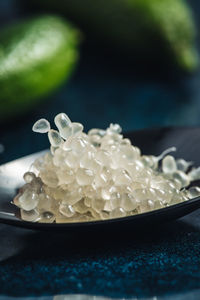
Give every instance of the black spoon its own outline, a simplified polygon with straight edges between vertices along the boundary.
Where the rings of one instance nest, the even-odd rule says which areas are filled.
[[[11,202],[16,193],[17,189],[24,184],[23,179],[23,175],[29,168],[32,162],[45,152],[39,152],[34,154],[24,157],[0,166],[0,223],[2,223],[33,229],[43,230],[64,231],[72,232],[75,231],[86,232],[96,230],[104,231],[105,230],[120,230],[125,227],[128,229],[135,228],[139,229],[148,228],[151,226],[164,223],[164,222],[176,219],[192,212],[200,207],[200,197],[195,198],[181,203],[157,210],[132,216],[108,220],[87,222],[75,223],[65,223],[61,224],[51,223],[52,224],[27,222],[17,217],[18,209]],[[141,148],[143,154],[153,154],[157,155],[169,147],[173,146],[177,147],[176,157],[183,158],[190,161],[192,160],[196,166],[200,165],[200,128],[163,128],[159,129],[151,129],[136,131],[125,135],[130,138],[133,144]]]

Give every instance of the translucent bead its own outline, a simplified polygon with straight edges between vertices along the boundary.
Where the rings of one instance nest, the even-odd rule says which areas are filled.
[[[117,169],[117,171],[116,169],[113,175],[113,179],[116,185],[127,185],[131,184],[132,180],[129,174],[126,170],[121,169]]]
[[[189,198],[193,198],[198,197],[200,196],[200,188],[198,187],[192,187],[190,188],[189,188],[188,192]]]
[[[55,117],[54,121],[57,127],[62,138],[67,139],[72,135],[73,131],[70,119],[69,118],[66,114],[62,113],[60,113]]]
[[[94,179],[94,174],[92,170],[87,169],[83,168],[79,168],[76,173],[76,177],[77,183],[81,186],[88,185],[92,184],[92,183]]]
[[[99,212],[103,210],[105,205],[105,201],[104,201],[101,199],[95,199],[93,198],[91,203],[91,207],[97,212],[99,213]]]
[[[128,212],[134,210],[138,205],[138,204],[134,198],[131,194],[123,194],[121,202],[121,206],[122,206],[124,210]]]
[[[111,196],[110,189],[109,187],[105,188],[102,188],[101,193],[101,195],[102,199],[106,200],[110,200]]]
[[[123,138],[123,136],[119,134],[115,133],[113,133],[110,135],[107,136],[110,137],[114,143],[115,144],[121,144],[121,142]]]
[[[150,156],[143,155],[141,161],[141,162],[143,166],[143,167],[147,167],[153,169],[153,170],[157,169],[158,165],[158,162],[155,156],[150,155]]]
[[[160,155],[156,157],[158,161],[162,160],[166,155],[172,152],[176,151],[176,147],[171,147],[163,151]]]
[[[108,136],[109,135],[105,135],[101,140],[101,149],[107,150],[113,145],[115,145],[115,141],[113,139],[112,135]]]
[[[95,186],[98,187],[102,187],[106,185],[107,185],[107,184],[111,178],[112,175],[110,170],[108,168],[104,167],[102,167],[104,168],[97,173],[96,174],[94,181]]]
[[[54,165],[57,167],[62,167],[63,165],[63,163],[65,159],[65,152],[60,148],[56,148],[54,155],[52,160]]]
[[[19,203],[21,208],[27,211],[31,211],[31,210],[35,209],[39,201],[39,199],[38,195],[34,193],[30,190],[25,190],[25,191],[19,198]]]
[[[55,188],[51,188],[46,186],[43,187],[43,193],[44,191],[47,195],[57,201],[54,202],[56,203],[66,197],[66,191],[64,190],[60,187]]]
[[[77,216],[75,217],[73,217],[69,219],[71,223],[72,222],[87,222],[92,221],[92,217],[87,215],[77,214]]]
[[[134,147],[130,145],[121,145],[120,148],[121,152],[121,156],[131,161],[138,159],[138,154]]]
[[[97,129],[95,128],[88,131],[88,136],[97,135],[101,137],[103,137],[105,135],[106,131],[101,129]]]
[[[150,210],[153,210],[155,207],[155,202],[152,200],[148,200],[147,202]]]
[[[112,206],[111,201],[105,201],[104,210],[109,212],[112,211],[113,207]]]
[[[176,181],[175,183],[173,179],[173,181],[171,180],[167,180],[168,185],[170,190],[175,191],[178,187],[176,183]]]
[[[121,145],[131,145],[131,141],[127,138],[126,138],[121,141]]]
[[[40,215],[40,217],[38,221],[40,222],[38,223],[52,223],[54,222],[56,217],[55,216],[52,212],[46,211],[44,212]]]
[[[108,129],[107,128],[108,133],[117,133],[118,134],[122,132],[122,129],[119,124],[115,124],[111,123]]]
[[[70,149],[75,152],[79,155],[80,155],[85,152],[87,148],[87,144],[86,142],[83,138],[79,137],[74,137],[76,138],[72,138],[70,141]]]
[[[169,187],[169,185],[167,181],[161,176],[153,176],[150,181],[150,184],[151,188],[161,190],[167,190]]]
[[[19,201],[20,196],[21,196],[23,192],[20,188],[20,190],[17,195],[16,195],[11,203],[12,203],[17,206],[20,207],[21,207]]]
[[[200,180],[200,167],[196,168],[193,168],[188,174],[189,177],[191,181]]]
[[[83,168],[89,169],[93,171],[94,173],[98,173],[99,172],[101,167],[101,163],[95,159],[97,158],[94,157],[94,153],[90,151],[86,152],[85,152],[82,156],[80,160],[80,167]]]
[[[101,142],[101,137],[98,135],[92,135],[91,134],[90,139],[91,144],[95,146],[96,147],[100,146]]]
[[[39,170],[44,169],[44,157],[40,157],[38,158],[34,161],[34,162],[31,167],[31,170],[34,170],[34,173],[38,173],[38,171],[41,171]]]
[[[92,208],[91,207],[88,211],[95,220],[96,220],[100,219],[100,215],[97,211]]]
[[[185,172],[187,171],[189,167],[193,165],[193,162],[188,162],[183,159],[177,159],[176,162],[178,171],[179,170]]]
[[[48,133],[48,137],[51,145],[54,147],[59,147],[61,144],[62,143],[62,139],[58,131],[51,129]]]
[[[188,175],[181,171],[175,171],[177,172],[173,173],[173,178],[179,181],[180,182],[182,187],[185,187],[189,185],[190,183],[190,177]]]
[[[111,204],[112,210],[116,209],[114,208],[119,208],[121,205],[121,196],[119,192],[116,192],[112,194],[110,202]]]
[[[54,210],[56,205],[54,205],[55,201],[52,197],[49,196],[44,193],[40,193],[42,194],[39,194],[39,201],[37,207],[39,211],[52,211]]]
[[[144,189],[146,187],[143,183],[139,182],[132,182],[131,186],[132,188],[132,190],[140,189]]]
[[[137,202],[138,200],[138,204],[140,202],[142,202],[147,199],[149,198],[148,195],[147,190],[145,189],[137,189],[133,191],[132,195]]]
[[[70,223],[77,222],[78,216],[80,215],[76,214],[75,214],[71,217],[66,217],[66,216],[62,214],[58,211],[56,215],[56,223]]]
[[[76,154],[75,152],[71,151],[66,151],[65,153],[65,157],[63,162],[70,168],[75,169],[79,166],[79,159]]]
[[[40,216],[37,210],[33,209],[33,210],[28,211],[21,209],[20,212],[22,220],[30,222],[37,222],[39,220]]]
[[[177,203],[183,202],[183,199],[180,193],[174,193],[172,199],[170,203],[170,205],[179,204]]]
[[[137,152],[139,158],[141,155],[141,151],[138,147],[134,146],[133,146],[135,151]]]
[[[31,186],[32,192],[38,194],[40,193],[42,189],[43,183],[40,177],[34,177],[36,178],[32,180],[30,184]]]
[[[118,208],[114,209],[114,210],[110,212],[110,218],[116,218],[125,217],[126,215],[126,213],[123,208]]]
[[[80,135],[82,133],[83,129],[83,125],[80,123],[73,122],[72,125],[72,134],[75,135]]]
[[[182,201],[186,201],[190,199],[188,190],[184,189],[183,188],[180,192],[182,199]]]
[[[176,187],[176,189],[180,190],[182,187],[182,186],[181,182],[177,179],[173,177],[173,182]]]
[[[94,158],[94,153],[90,151],[89,151],[85,153],[84,153],[80,160],[80,167],[83,168],[89,168],[90,164],[93,162]]]
[[[93,187],[93,183],[92,185],[86,186],[83,187],[84,196],[87,198],[88,197],[90,198],[98,196],[97,195],[97,189]]]
[[[175,190],[172,194],[171,192],[167,190],[157,189],[151,189],[155,191],[152,193],[150,189],[149,189],[147,193],[148,194],[148,198],[152,198],[159,201],[164,204],[168,203],[170,202],[173,195],[176,191]]]
[[[34,132],[43,133],[47,133],[50,129],[50,123],[45,119],[41,119],[36,122],[35,123],[32,128],[32,129]]]
[[[176,172],[177,169],[176,162],[173,156],[169,155],[167,155],[162,161],[162,168],[163,172],[167,174]]]
[[[150,210],[149,201],[147,198],[146,200],[145,200],[141,202],[140,203],[139,207],[138,208],[140,213],[144,213],[149,211]]]
[[[138,175],[138,179],[136,176],[135,180],[137,180],[144,184],[146,186],[152,184],[150,183],[153,176],[152,170],[150,169],[149,169],[144,168],[140,170]]]
[[[151,155],[147,156],[148,155],[143,155],[142,158],[142,164],[143,162],[144,166],[149,167],[153,169],[157,168],[158,164],[157,158],[156,157]]]
[[[123,186],[122,188],[122,192],[129,194],[132,193],[133,190],[131,186]]]
[[[83,214],[87,213],[88,209],[88,208],[85,204],[84,199],[81,199],[80,201],[76,203],[73,207],[76,212],[82,214]]]
[[[88,144],[89,142],[89,137],[86,133],[82,132],[81,136]]]
[[[92,200],[90,199],[92,198],[87,197],[85,199],[84,197],[84,202],[85,206],[90,207],[91,207]]]
[[[100,215],[99,219],[104,220],[106,220],[110,218],[109,216],[109,212],[105,211],[101,211],[99,215]]]
[[[82,193],[81,189],[76,190],[70,191],[66,194],[65,198],[66,199],[62,202],[67,204],[69,205],[73,205],[75,204],[82,199]]]
[[[74,208],[70,205],[65,204],[61,203],[59,207],[59,212],[63,215],[69,218],[70,217],[74,216],[75,212]]]
[[[59,181],[59,185],[69,184],[73,182],[75,179],[75,175],[73,171],[74,170],[68,169],[63,169],[65,170],[60,170],[57,172],[57,176]]]
[[[50,147],[50,151],[52,155],[54,155],[56,150],[59,148],[51,146]]]
[[[111,156],[109,152],[104,150],[100,150],[96,152],[95,155],[96,160],[100,162],[100,164],[105,165],[103,166],[109,167],[111,163]]]
[[[143,161],[144,165],[149,167],[153,169],[157,169],[158,167],[158,165],[159,161],[163,159],[167,154],[171,152],[176,151],[176,148],[175,147],[171,147],[162,152],[159,156],[149,155],[148,156],[144,155],[142,158],[142,163]]]
[[[50,166],[51,165],[52,167],[52,155],[48,152],[43,156],[41,157],[41,161],[42,160],[44,165],[47,166],[47,165]]]
[[[26,183],[31,183],[36,177],[34,173],[30,172],[26,172],[23,177]]]
[[[162,202],[157,200],[148,200],[148,205],[150,210],[157,209],[161,209],[163,206]],[[171,206],[171,201],[170,204]],[[152,203],[153,201],[153,205]]]
[[[58,181],[57,174],[52,171],[54,170],[45,170],[47,171],[42,171],[40,172],[40,176],[43,182],[44,183],[48,186],[54,188],[56,188],[58,185]]]

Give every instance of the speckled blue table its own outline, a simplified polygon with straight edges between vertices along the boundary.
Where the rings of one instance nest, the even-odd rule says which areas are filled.
[[[82,294],[103,295],[109,297],[133,297],[144,298],[170,296],[182,293],[188,294],[200,287],[200,224],[199,211],[178,221],[147,234],[135,237],[136,227],[130,237],[123,238],[123,236],[95,239],[86,235],[81,237],[70,236],[69,234],[63,235],[47,234],[13,228],[4,225],[0,225],[0,295],[14,295],[19,297],[30,296],[64,294]]]
[[[72,293],[98,295],[120,298],[131,297],[146,298],[156,296],[160,299],[194,299],[200,299],[198,290],[200,286],[200,212],[198,211],[189,216],[141,236],[135,236],[137,227],[129,237],[98,239],[65,235],[47,234],[0,225],[0,299],[6,299],[4,295],[21,297],[40,296],[48,296]],[[124,61],[122,56],[120,63],[114,58],[104,54],[90,46],[85,45],[82,50],[81,61],[76,73],[70,82],[59,91],[47,102],[30,114],[18,120],[0,125],[0,141],[5,147],[5,152],[0,155],[0,163],[46,148],[48,144],[47,137],[31,133],[32,124],[40,117],[47,117],[51,122],[55,114],[61,111],[68,113],[72,120],[82,122],[85,126],[86,130],[92,127],[105,127],[111,122],[119,122],[126,131],[137,128],[173,125],[200,125],[200,71],[190,76],[180,76],[172,71],[149,69],[145,71]]]

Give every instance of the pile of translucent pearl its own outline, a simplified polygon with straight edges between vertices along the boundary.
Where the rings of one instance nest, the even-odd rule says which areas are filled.
[[[174,147],[166,150],[160,156],[146,155],[141,155],[140,149],[132,145],[129,139],[123,137],[119,124],[111,124],[106,130],[96,129],[91,129],[88,134],[84,133],[82,124],[71,122],[66,114],[60,113],[55,118],[55,123],[57,130],[51,129],[48,120],[41,119],[34,124],[33,131],[41,133],[48,133],[50,144],[50,151],[35,161],[31,167],[30,171],[24,174],[25,185],[20,190],[13,202],[20,208],[21,218],[26,221],[51,222],[63,223],[68,222],[81,222],[123,217],[158,209],[181,202],[200,195],[200,190],[197,186],[186,189],[192,181],[200,179],[200,168],[191,168],[192,163],[181,159],[176,160],[168,153],[175,151]]]

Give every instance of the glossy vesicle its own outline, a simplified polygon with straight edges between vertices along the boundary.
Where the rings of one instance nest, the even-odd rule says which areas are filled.
[[[121,135],[121,127],[117,124],[112,124],[105,130],[95,128],[90,130],[87,134],[83,132],[83,124],[72,122],[66,114],[60,113],[54,118],[57,130],[51,129],[48,121],[44,119],[38,120],[33,127],[33,131],[41,133],[48,133],[51,151],[35,161],[32,166],[32,172],[28,171],[24,175],[25,184],[12,202],[21,209],[21,218],[26,221],[52,223],[81,222],[123,217],[166,207],[200,195],[200,188],[196,187],[187,188],[192,180],[200,180],[200,168],[191,168],[191,162],[187,162],[183,159],[176,160],[170,153],[176,150],[173,146],[157,156],[151,155],[142,155],[139,148],[131,144],[131,141]]]

